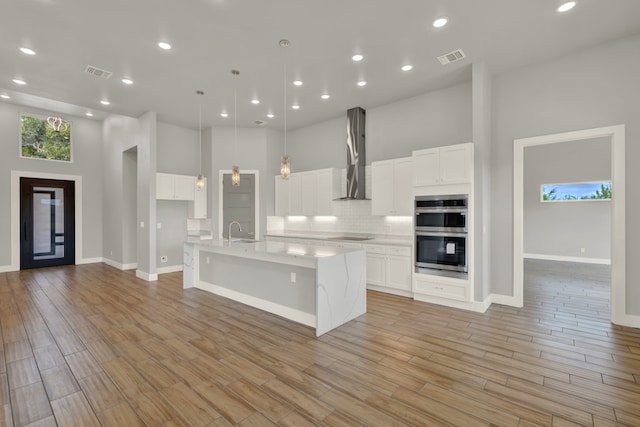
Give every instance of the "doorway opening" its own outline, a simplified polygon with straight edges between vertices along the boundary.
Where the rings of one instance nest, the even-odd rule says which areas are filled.
[[[35,268],[75,264],[75,183],[72,181],[32,178],[21,177],[20,182],[20,270]]]
[[[233,186],[231,182],[232,171],[228,170],[221,170],[219,182],[219,211],[218,220],[219,237],[228,238],[228,233],[229,225],[232,221],[236,221],[240,223],[240,227],[232,229],[232,234],[234,238],[240,238],[256,240],[260,237],[259,208],[259,172],[251,170],[241,172],[240,186]]]
[[[610,246],[611,271],[610,278],[611,283],[610,292],[611,307],[610,312],[612,322],[622,324],[626,323],[625,232],[625,129],[624,125],[592,129],[514,140],[514,203],[513,207],[514,217],[514,255],[513,259],[514,283],[513,287],[514,305],[523,307],[524,280],[524,156],[526,147],[530,147],[579,141],[587,141],[605,137],[609,142],[611,157],[611,186],[613,195],[611,199]]]

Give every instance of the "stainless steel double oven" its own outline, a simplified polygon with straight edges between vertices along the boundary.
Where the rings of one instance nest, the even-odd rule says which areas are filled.
[[[416,250],[415,265],[417,273],[428,273],[434,270],[442,270],[468,273],[467,261],[468,255],[467,250],[468,195],[464,194],[442,195],[415,196],[415,228]]]

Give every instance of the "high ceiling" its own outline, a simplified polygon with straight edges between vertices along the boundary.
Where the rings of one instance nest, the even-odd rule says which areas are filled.
[[[579,0],[575,9],[563,14],[556,12],[559,0],[181,0],[4,0],[0,10],[0,93],[12,98],[0,100],[78,115],[93,111],[95,120],[114,113],[137,117],[148,111],[157,111],[159,121],[197,129],[199,104],[202,100],[203,127],[234,125],[234,89],[237,93],[237,126],[257,126],[254,121],[265,121],[264,126],[283,129],[284,69],[287,73],[287,129],[293,129],[337,117],[353,106],[372,108],[470,79],[470,64],[484,61],[494,74],[550,59],[596,44],[640,33],[640,0]],[[460,48],[468,57],[443,67],[436,57]],[[84,73],[88,64],[114,73],[109,80]],[[432,26],[433,19],[448,16],[450,24],[438,30]],[[167,51],[158,48],[158,41],[170,42],[172,49]],[[19,47],[33,48],[37,55],[24,55]],[[291,40],[288,49],[278,46],[281,39]],[[359,63],[350,59],[357,52],[365,57]],[[414,69],[405,73],[399,67],[411,63]],[[27,84],[19,87],[12,80],[22,78]],[[125,76],[134,81],[130,86],[120,82]],[[304,82],[300,87],[291,84],[296,78]],[[367,80],[367,86],[357,87],[358,80]],[[102,98],[111,101],[109,106],[100,105]],[[236,78],[231,73],[232,68],[241,71]],[[300,110],[291,110],[291,104],[300,104]],[[254,97],[261,101],[257,106],[250,103]],[[206,92],[201,98],[196,95],[197,89]],[[320,99],[323,93],[331,94],[328,100]],[[219,115],[224,111],[230,114],[226,119]]]

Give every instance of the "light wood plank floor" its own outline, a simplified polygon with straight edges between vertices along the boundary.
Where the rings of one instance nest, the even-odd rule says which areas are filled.
[[[317,339],[311,329],[199,290],[182,290],[180,273],[163,274],[157,283],[149,284],[103,264],[96,264],[0,274],[0,424],[11,426],[100,426],[273,426],[400,426],[404,425],[501,426],[589,426],[640,425],[640,330],[610,325],[606,274],[582,274],[579,287],[562,269],[527,263],[526,307],[522,309],[493,305],[485,315],[414,302],[405,298],[369,292],[367,314]]]

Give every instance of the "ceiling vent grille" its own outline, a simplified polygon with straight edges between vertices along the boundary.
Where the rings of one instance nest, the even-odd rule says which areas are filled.
[[[254,123],[256,125],[261,126],[265,124],[267,122],[260,120],[255,120]]]
[[[113,76],[113,72],[107,71],[94,66],[88,65],[85,69],[85,73],[87,73],[100,78],[109,79]]]
[[[438,57],[439,62],[443,65],[447,65],[453,62],[455,62],[464,59],[466,56],[462,50],[458,49],[451,52]]]

